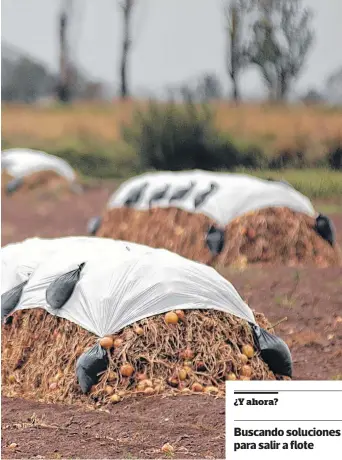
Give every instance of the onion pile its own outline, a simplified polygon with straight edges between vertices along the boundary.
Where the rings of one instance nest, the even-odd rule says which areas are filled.
[[[68,320],[51,315],[44,310],[36,309],[15,312],[11,323],[3,326],[2,335],[2,386],[4,395],[32,398],[49,402],[85,403],[100,406],[104,404],[115,404],[128,397],[140,395],[150,397],[160,394],[203,394],[218,397],[224,396],[226,380],[274,380],[275,376],[255,350],[252,332],[247,322],[232,315],[213,310],[178,310],[148,318],[125,328],[117,334],[96,339],[94,335]],[[83,395],[77,380],[75,370],[76,362],[80,355],[97,343],[106,351],[109,363],[107,370],[99,376],[99,382],[92,387],[89,395]],[[255,313],[257,323],[262,327],[268,329],[270,325],[263,315]]]

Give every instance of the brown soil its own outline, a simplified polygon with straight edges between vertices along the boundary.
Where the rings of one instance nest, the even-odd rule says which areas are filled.
[[[194,396],[168,397],[152,396],[147,399],[143,397],[116,405],[107,412],[82,410],[73,406],[49,405],[18,399],[2,398],[2,458],[41,458],[52,459],[69,458],[92,459],[115,458],[126,459],[149,458],[169,458],[160,450],[165,443],[170,443],[175,449],[175,458],[225,458],[224,401],[209,396],[198,397]],[[12,442],[18,445],[13,449],[8,447]]]
[[[75,458],[167,458],[160,450],[165,441],[175,446],[175,458],[224,458],[224,400],[201,396],[166,397],[154,396],[124,401],[110,409],[110,414],[99,410],[88,412],[74,406],[58,406],[17,399],[2,398],[2,458],[9,458]],[[287,315],[288,320],[276,327],[276,333],[289,343],[294,361],[294,378],[302,380],[342,378],[342,269],[338,267],[321,269],[268,266],[250,268],[241,272],[233,269],[225,269],[225,274],[253,309],[264,313],[273,324]],[[86,191],[85,196],[51,201],[44,200],[33,202],[31,198],[24,196],[3,199],[2,212],[3,245],[32,236],[52,237],[56,236],[84,234],[88,218],[98,214],[103,207],[109,194],[109,189],[99,188]],[[342,245],[342,214],[331,216],[336,227],[338,240]],[[7,447],[11,442],[19,445],[13,450]]]
[[[78,235],[85,235],[86,231],[87,223],[90,218],[100,214],[110,194],[110,188],[98,188],[86,189],[84,194],[80,195],[64,195],[56,194],[52,198],[48,191],[38,197],[32,195],[18,194],[14,194],[10,197],[2,196],[2,246],[12,242],[22,241],[23,239],[38,236],[45,238],[54,237]]]
[[[221,254],[214,259],[206,245],[205,234],[209,226],[214,222],[204,215],[191,213],[175,208],[155,208],[145,211],[139,211],[129,208],[118,208],[107,211],[104,217],[102,225],[96,236],[118,239],[122,239],[158,248],[164,248],[180,254],[184,257],[212,265],[218,265],[275,264],[282,264],[290,266],[306,266],[311,265],[323,267],[342,265],[342,259],[339,248],[333,248],[314,231],[314,219],[300,213],[296,213],[286,208],[269,208],[247,214],[236,219],[225,228],[225,246]]]

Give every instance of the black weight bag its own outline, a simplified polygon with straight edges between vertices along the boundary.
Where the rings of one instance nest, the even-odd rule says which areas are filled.
[[[319,214],[316,219],[314,228],[317,233],[332,246],[334,246],[336,238],[335,234],[336,234],[334,226],[332,222],[327,216],[320,214]]]
[[[263,360],[269,367],[272,372],[283,376],[292,377],[292,359],[290,351],[286,343],[280,338],[253,324],[251,325],[255,344]]]
[[[217,227],[213,225],[211,225],[208,230],[205,236],[205,240],[208,247],[213,256],[215,256],[219,255],[222,251],[224,247],[225,241],[225,235],[224,230]]]
[[[98,375],[106,370],[108,366],[108,358],[106,350],[101,347],[99,343],[98,343],[89,350],[83,353],[78,359],[76,363],[76,371],[77,379],[83,393],[85,394],[90,391],[92,386],[98,383],[99,377]]]
[[[23,186],[24,182],[23,178],[15,178],[7,184],[6,189],[6,193],[7,195],[11,195],[15,192],[21,187]]]
[[[78,268],[62,275],[55,279],[48,287],[46,291],[46,298],[47,302],[52,308],[57,309],[61,308],[70,298],[74,290],[76,285],[80,278],[80,274],[85,264],[86,263],[81,263]]]
[[[94,217],[89,220],[87,226],[87,230],[88,234],[93,236],[96,235],[96,234],[100,227],[102,222],[102,218],[98,216],[96,217]]]
[[[27,280],[22,283],[16,286],[10,290],[6,292],[1,295],[1,321],[15,309],[19,302],[22,294],[23,289],[27,283],[29,281]]]

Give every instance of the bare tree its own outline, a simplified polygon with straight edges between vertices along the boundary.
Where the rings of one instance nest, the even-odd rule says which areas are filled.
[[[123,16],[123,32],[122,51],[120,69],[120,92],[121,98],[126,99],[129,95],[127,76],[127,71],[129,54],[132,42],[131,35],[131,20],[132,14],[135,4],[135,0],[123,0],[119,2],[119,3]]]
[[[253,0],[230,0],[225,6],[225,16],[227,24],[227,68],[233,87],[232,96],[235,101],[240,100],[240,94],[238,80],[242,70],[247,66],[249,61],[247,53],[248,33],[249,18],[253,7]]]
[[[200,77],[197,85],[196,92],[200,100],[204,102],[208,102],[208,101],[222,98],[223,92],[220,80],[215,74],[207,73]]]
[[[293,83],[299,76],[302,70],[309,51],[313,43],[314,34],[311,26],[312,12],[308,9],[303,9],[301,0],[256,0],[255,4],[256,10],[256,17],[253,27],[253,33],[249,48],[250,62],[258,66],[268,88],[271,99],[282,100],[286,98]]]
[[[62,8],[58,18],[59,22],[59,43],[60,59],[59,82],[57,89],[57,96],[60,102],[68,103],[70,100],[70,73],[69,50],[68,34],[69,26],[69,21],[73,4],[73,1],[64,0]]]

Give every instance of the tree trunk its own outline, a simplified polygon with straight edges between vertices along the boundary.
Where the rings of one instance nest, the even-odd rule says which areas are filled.
[[[57,97],[60,102],[67,103],[70,101],[69,75],[67,46],[67,42],[66,33],[68,17],[66,11],[63,11],[60,16],[59,21],[59,29],[60,37],[59,35],[60,55],[60,67],[59,84],[57,90]]]
[[[131,14],[133,6],[134,0],[124,0],[123,11],[124,20],[123,29],[123,35],[122,52],[120,70],[120,94],[122,99],[126,99],[129,95],[127,76],[128,72],[127,73],[128,61],[129,53],[131,45],[130,30]]]
[[[127,67],[128,55],[129,45],[126,43],[124,43],[123,46],[121,62],[120,73],[121,84],[120,89],[120,94],[122,99],[126,99],[129,94],[128,90],[127,77]]]
[[[285,73],[281,72],[279,76],[278,95],[279,100],[282,101],[286,100],[289,88],[289,84],[288,77]]]
[[[233,84],[233,94],[232,94],[234,102],[239,102],[241,98],[240,95],[240,93],[236,77],[234,77]]]

